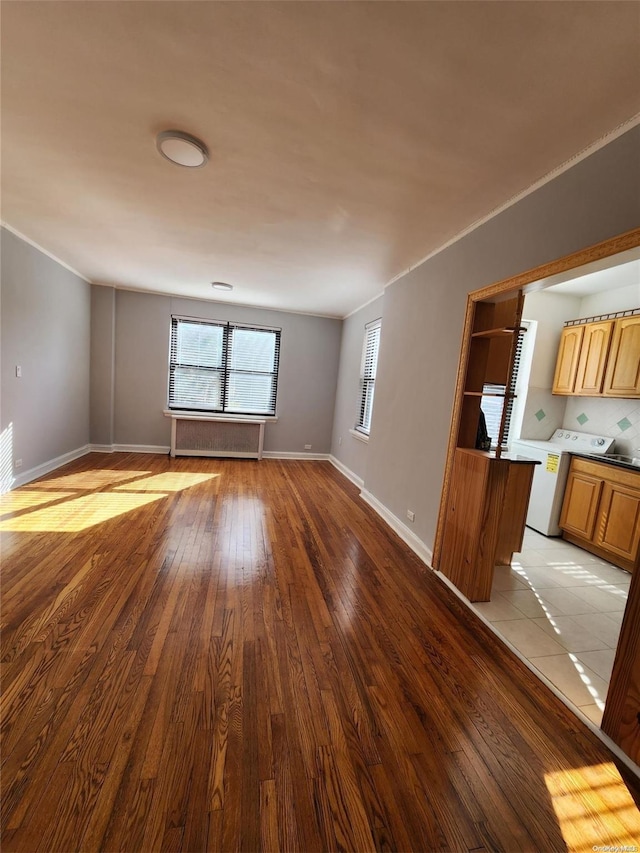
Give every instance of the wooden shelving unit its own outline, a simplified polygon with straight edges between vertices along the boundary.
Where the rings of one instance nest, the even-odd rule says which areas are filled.
[[[504,455],[508,404],[515,397],[512,380],[517,338],[524,331],[520,325],[523,299],[520,293],[516,298],[496,302],[480,301],[473,303],[473,314],[462,352],[463,365],[457,390],[460,402],[458,423],[453,426],[456,436],[453,464],[445,512],[442,542],[437,567],[472,601],[489,601],[495,564],[510,564],[513,553],[521,548],[529,496],[535,463],[517,461]],[[499,433],[494,438],[495,450],[485,451],[476,449],[482,396],[504,397]],[[505,387],[505,392],[485,394],[483,390],[486,384]]]

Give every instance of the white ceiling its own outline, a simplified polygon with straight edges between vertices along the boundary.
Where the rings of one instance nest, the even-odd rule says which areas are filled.
[[[591,272],[552,286],[549,290],[555,293],[582,297],[626,287],[636,286],[638,300],[640,305],[640,260],[633,260],[626,263],[617,265]],[[615,257],[610,261],[615,264]]]
[[[390,280],[640,112],[640,4],[634,2],[368,2],[26,2],[2,1],[2,219],[93,282],[342,317],[378,294]],[[204,139],[212,155],[206,168],[188,171],[165,162],[155,150],[155,134],[166,128],[179,128]],[[236,290],[227,296],[211,290],[211,280],[231,281]]]

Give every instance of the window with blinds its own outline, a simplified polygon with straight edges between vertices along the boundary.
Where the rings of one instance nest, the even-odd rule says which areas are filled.
[[[373,407],[375,384],[380,338],[381,320],[377,320],[365,326],[365,334],[361,366],[361,396],[359,416],[355,429],[369,435]]]
[[[171,324],[171,336],[169,382],[169,408],[173,409],[259,415],[275,415],[280,344],[280,330],[249,325],[200,320],[173,316]]]
[[[522,330],[518,334],[515,348],[513,369],[509,388],[505,385],[497,385],[486,383],[483,387],[483,395],[481,401],[481,408],[485,417],[487,432],[491,438],[492,448],[496,447],[504,408],[506,407],[504,427],[503,447],[508,444],[511,421],[519,370],[522,358],[523,340],[528,324],[523,321]]]

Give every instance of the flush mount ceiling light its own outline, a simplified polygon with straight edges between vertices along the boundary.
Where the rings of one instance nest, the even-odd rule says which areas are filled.
[[[212,287],[215,289],[225,291],[233,291],[233,285],[224,282],[220,282],[216,281],[217,282],[212,282]]]
[[[191,168],[198,168],[204,166],[208,160],[209,155],[206,145],[197,138],[178,130],[167,130],[158,134],[156,143],[158,152],[168,160],[180,166]]]

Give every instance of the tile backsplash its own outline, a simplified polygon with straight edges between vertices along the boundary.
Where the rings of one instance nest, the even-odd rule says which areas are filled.
[[[635,456],[640,455],[637,451],[640,446],[640,400],[601,398],[567,397],[562,427],[589,433],[605,435],[616,438],[615,452]]]
[[[640,447],[640,400],[559,396],[551,394],[551,389],[530,386],[528,389],[520,435],[524,438],[546,440],[559,428],[609,436],[616,439],[615,452],[636,456]]]
[[[556,429],[562,426],[565,412],[566,398],[552,395],[550,388],[540,388],[528,386],[520,437],[541,440],[547,440]]]

